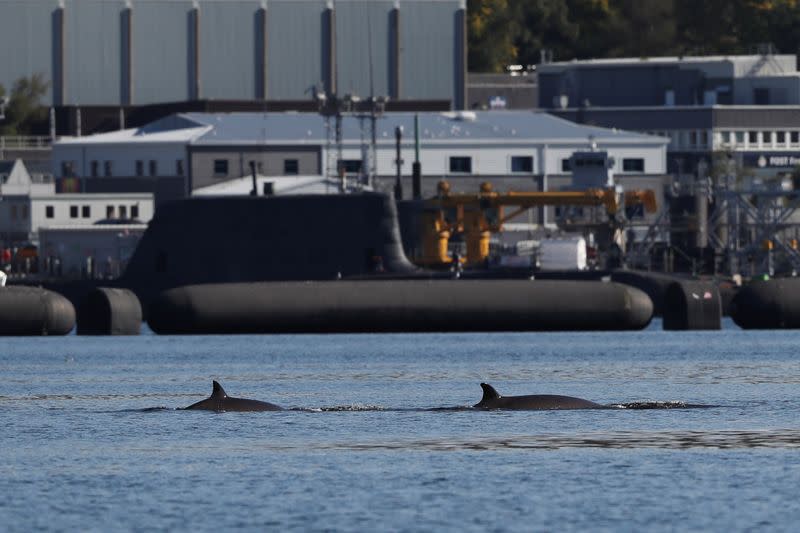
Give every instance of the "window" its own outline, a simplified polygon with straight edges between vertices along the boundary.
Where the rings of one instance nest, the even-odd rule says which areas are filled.
[[[736,133],[735,131],[735,140],[737,145],[744,145],[745,141],[745,132],[741,131],[737,131]]]
[[[299,172],[299,163],[297,159],[283,159],[283,174],[288,175],[297,175]]]
[[[119,205],[119,219],[123,219],[127,218],[127,206],[123,205]]]
[[[748,134],[748,143],[751,145],[757,145],[758,143],[758,132],[754,131],[749,131]]]
[[[511,156],[511,171],[517,173],[533,173],[533,156]]]
[[[149,163],[149,175],[152,176],[156,176],[157,174],[157,161],[155,160],[150,160]]]
[[[55,218],[54,217],[54,206],[50,205],[46,205],[48,206],[45,206],[45,217],[49,219]]]
[[[84,218],[90,218],[91,216],[91,210],[89,205],[83,205],[81,211],[81,217]]]
[[[628,159],[623,159],[623,172],[644,172],[644,159],[640,158],[630,158]]]
[[[71,205],[69,209],[70,217],[71,218],[78,218],[78,206],[74,205]]]
[[[71,161],[62,161],[61,166],[62,177],[75,177],[75,162]]]
[[[99,162],[96,160],[92,160],[90,163],[90,173],[91,177],[98,177],[99,173]]]
[[[800,132],[796,131],[792,131],[791,133],[790,131],[790,143],[793,145],[797,145],[800,141]]]
[[[115,217],[115,209],[113,205],[107,205],[106,208],[106,218],[110,219]]]
[[[569,159],[562,159],[561,162],[561,168],[562,172],[567,173],[571,172],[571,164]]]
[[[689,145],[692,149],[697,147],[697,132],[695,131],[690,131],[689,136]]]
[[[143,176],[144,172],[144,164],[142,160],[136,160],[135,165],[135,175],[138,176]]]
[[[343,170],[345,174],[360,174],[362,167],[362,160],[339,160],[338,164],[339,168]]]
[[[16,220],[17,218],[17,206],[12,204],[11,207],[10,212],[10,216],[12,220]]]
[[[700,148],[704,148],[708,146],[708,132],[704,130],[700,132],[699,143]]]
[[[112,161],[104,161],[104,176],[109,177],[113,176],[112,175]]]
[[[21,219],[26,220],[28,217],[28,206],[26,205],[22,205],[21,208]]]
[[[184,174],[184,163],[183,159],[180,159],[176,160],[176,175],[179,176],[183,176]]]
[[[781,146],[785,145],[786,141],[786,132],[782,131],[778,131],[775,135],[776,135],[776,142]]]
[[[216,176],[228,176],[228,159],[216,159],[213,163],[213,174]]]
[[[764,131],[766,132],[762,132],[763,145],[767,146],[771,146],[773,137],[771,131]]]
[[[471,157],[466,156],[457,156],[449,158],[449,171],[452,173],[467,173],[467,174],[472,172]]]
[[[133,218],[135,219],[139,217],[139,206],[137,205],[132,205],[131,208],[131,218]]]

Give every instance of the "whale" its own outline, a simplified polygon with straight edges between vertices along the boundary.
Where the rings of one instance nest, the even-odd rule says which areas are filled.
[[[217,381],[213,381],[212,395],[204,400],[195,403],[185,408],[185,410],[207,410],[221,412],[245,412],[268,411],[278,411],[284,409],[279,406],[271,403],[255,400],[230,397]]]
[[[481,401],[473,406],[477,409],[488,410],[549,410],[572,409],[609,409],[609,407],[587,400],[575,397],[556,395],[501,396],[491,385],[482,382],[483,395]]]

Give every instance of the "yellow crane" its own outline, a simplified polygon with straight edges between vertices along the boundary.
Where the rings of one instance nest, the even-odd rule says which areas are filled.
[[[613,188],[581,191],[539,192],[512,192],[500,193],[493,191],[491,183],[483,182],[478,193],[452,193],[448,182],[442,181],[437,185],[438,195],[426,201],[422,222],[422,256],[417,262],[428,266],[445,265],[453,262],[448,251],[449,238],[458,233],[464,233],[467,249],[466,264],[479,264],[489,256],[490,233],[502,231],[504,223],[532,207],[565,205],[578,206],[604,206],[609,216],[614,217],[622,206],[643,205],[647,212],[652,213],[657,210],[655,195],[652,190],[637,190],[625,191],[622,198]],[[516,207],[511,211],[505,213],[505,207]]]

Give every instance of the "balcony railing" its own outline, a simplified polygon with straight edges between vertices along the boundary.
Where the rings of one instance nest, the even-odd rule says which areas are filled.
[[[0,136],[0,153],[6,150],[38,150],[51,148],[52,141],[49,136]]]

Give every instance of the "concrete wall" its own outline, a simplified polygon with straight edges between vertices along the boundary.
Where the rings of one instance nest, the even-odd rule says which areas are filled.
[[[120,217],[120,206],[124,206],[127,213],[127,218],[131,218],[131,206],[138,206],[138,212],[137,219],[146,223],[152,218],[154,211],[153,195],[149,194],[128,193],[124,194],[93,194],[61,193],[46,197],[35,198],[31,200],[31,231],[37,231],[41,228],[64,225],[90,226],[98,221],[106,218],[107,209],[110,205],[114,210],[114,217]],[[45,214],[48,206],[53,207],[54,217],[49,219]],[[71,217],[70,212],[70,207],[77,207],[77,217]],[[83,217],[83,206],[89,206],[89,217]]]
[[[298,163],[298,175],[320,175],[322,171],[321,165],[320,146],[287,146],[283,147],[263,146],[256,149],[249,147],[232,148],[221,146],[215,147],[191,148],[191,165],[192,187],[194,189],[249,175],[251,170],[248,162],[253,161],[260,165],[260,174],[266,176],[284,176],[284,159],[296,159]],[[228,160],[228,175],[214,175],[214,160]]]
[[[91,161],[98,161],[100,177],[104,175],[104,170],[103,166],[105,161],[112,161],[112,177],[125,177],[136,176],[136,161],[143,161],[144,176],[149,175],[149,161],[155,160],[159,176],[177,176],[177,160],[183,160],[184,174],[188,173],[186,143],[163,143],[140,143],[114,144],[102,143],[85,145],[63,144],[54,144],[52,155],[53,173],[58,177],[63,177],[61,171],[63,162],[72,162],[78,177],[91,177]]]

